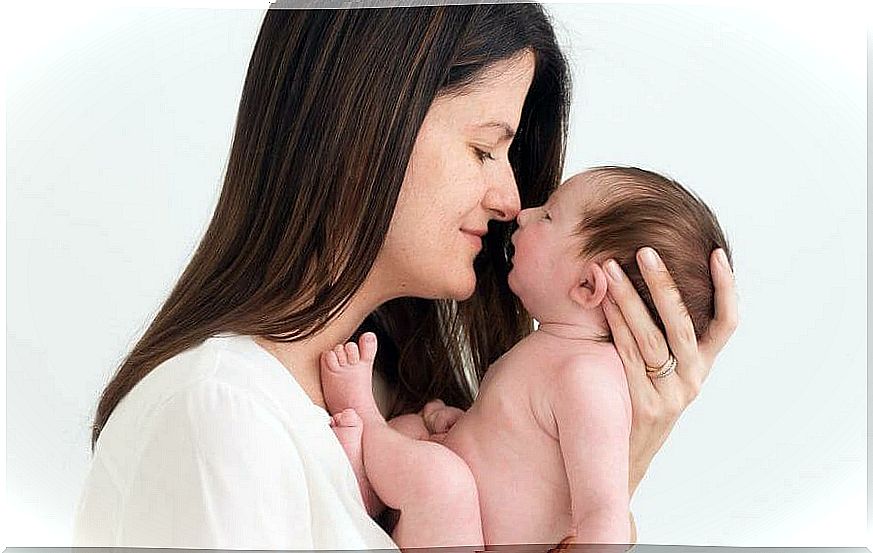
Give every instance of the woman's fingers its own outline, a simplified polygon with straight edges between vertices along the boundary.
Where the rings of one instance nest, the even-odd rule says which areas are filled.
[[[716,317],[698,348],[693,325],[673,280],[666,268],[650,248],[643,248],[637,255],[638,264],[667,334],[666,338],[655,323],[632,283],[613,259],[603,264],[609,279],[607,298],[602,304],[612,335],[626,372],[633,411],[630,445],[629,490],[633,493],[652,459],[663,444],[681,413],[696,396],[717,354],[736,327],[737,312],[732,275],[727,264],[720,264],[720,254],[714,253],[711,263],[715,293]],[[661,378],[650,377],[645,367],[659,367],[667,358],[667,343],[677,362],[675,371]]]
[[[609,293],[620,310],[627,327],[634,338],[638,347],[638,351],[646,365],[653,367],[657,367],[664,363],[668,358],[669,353],[667,343],[663,335],[654,322],[646,306],[642,301],[632,283],[615,260],[610,259],[604,264],[609,280],[608,287]]]
[[[721,248],[713,252],[710,261],[714,287],[715,316],[706,333],[700,340],[700,351],[705,361],[707,374],[716,356],[726,343],[735,330],[738,324],[738,310],[734,277],[726,256]]]
[[[666,339],[670,349],[682,368],[688,368],[698,356],[698,347],[694,327],[677,287],[667,269],[653,248],[643,247],[637,253],[637,260],[644,280],[651,295],[659,316],[664,324],[667,335]],[[663,336],[658,329],[657,336]]]
[[[642,404],[645,396],[655,393],[652,382],[646,374],[643,358],[640,354],[636,341],[622,314],[608,292],[602,304],[603,310],[612,334],[614,344],[622,361],[628,381],[632,404],[638,406]]]
[[[662,381],[657,383],[653,381],[665,379],[651,379],[646,372],[646,368],[635,339],[621,311],[607,292],[602,307],[613,337],[613,341],[621,359],[627,379],[632,408],[632,422],[630,440],[629,493],[633,494],[648,467],[651,460],[662,444],[675,418],[668,406],[676,403],[669,394],[670,386],[664,393]],[[673,374],[668,379],[677,377]]]

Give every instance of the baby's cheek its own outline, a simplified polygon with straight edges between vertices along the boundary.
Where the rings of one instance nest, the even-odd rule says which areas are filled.
[[[518,239],[514,247],[514,251],[513,260],[526,261],[530,260],[532,250],[529,246],[529,241],[526,239]]]

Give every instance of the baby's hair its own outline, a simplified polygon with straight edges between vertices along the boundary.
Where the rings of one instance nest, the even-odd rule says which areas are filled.
[[[659,328],[664,332],[664,327],[637,264],[635,255],[638,249],[645,246],[654,248],[671,274],[693,323],[696,336],[700,338],[706,331],[714,315],[714,294],[710,269],[711,252],[717,248],[723,248],[732,267],[732,257],[728,243],[714,214],[700,198],[675,181],[650,171],[633,167],[601,166],[585,171],[597,184],[595,191],[598,200],[590,203],[577,226],[577,233],[582,239],[581,257],[601,262],[611,257],[617,261],[634,285]]]

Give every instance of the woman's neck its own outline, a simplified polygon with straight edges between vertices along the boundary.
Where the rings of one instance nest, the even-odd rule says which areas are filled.
[[[275,357],[293,376],[316,405],[325,407],[320,375],[320,357],[323,352],[333,349],[336,345],[346,343],[363,322],[365,318],[388,299],[368,291],[370,287],[365,284],[352,298],[343,311],[319,332],[304,339],[293,342],[276,342],[262,336],[253,337],[256,343]]]

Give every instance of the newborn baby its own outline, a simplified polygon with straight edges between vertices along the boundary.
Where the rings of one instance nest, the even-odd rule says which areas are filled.
[[[607,299],[607,278],[600,264],[610,257],[617,260],[664,331],[635,260],[635,252],[645,245],[655,249],[672,275],[700,338],[714,315],[709,261],[712,250],[721,246],[731,259],[725,238],[711,210],[679,184],[654,173],[634,168],[600,167],[576,175],[557,188],[543,206],[522,210],[511,242],[515,249],[508,284],[540,326],[489,367],[474,403],[439,442],[431,440],[419,415],[407,415],[385,422],[372,396],[372,366],[378,345],[372,332],[322,355],[322,382],[326,405],[334,415],[332,424],[355,469],[368,510],[374,515],[384,504],[401,512],[391,537],[401,548],[466,545],[584,543],[630,543],[628,482],[631,406],[625,373],[600,305]],[[429,404],[427,415],[439,417],[440,404]]]

